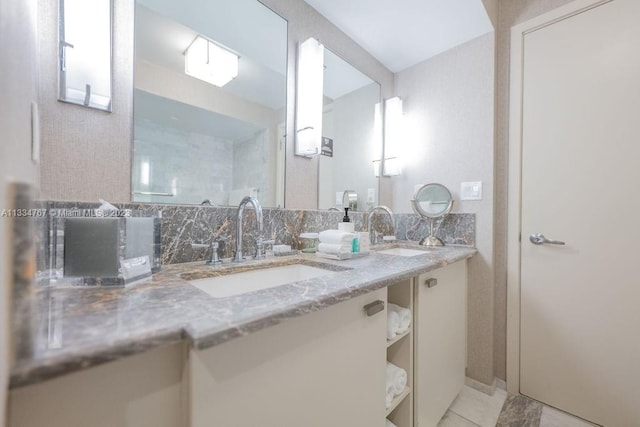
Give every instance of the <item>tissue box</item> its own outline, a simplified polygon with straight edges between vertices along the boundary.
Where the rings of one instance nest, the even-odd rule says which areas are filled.
[[[82,278],[83,284],[98,285],[123,285],[150,275],[160,270],[160,243],[161,231],[159,218],[109,218],[82,217],[78,218],[66,218],[63,223],[63,254],[63,277]]]

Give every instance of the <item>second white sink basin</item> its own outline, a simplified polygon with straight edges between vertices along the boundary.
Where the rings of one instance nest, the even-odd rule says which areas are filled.
[[[336,273],[336,271],[311,266],[302,264],[294,264],[253,270],[206,278],[201,279],[191,280],[190,283],[194,286],[214,297],[219,298],[234,296],[250,292],[272,288],[287,284],[323,276],[331,275]]]
[[[382,250],[377,251],[377,253],[384,254],[400,256],[409,257],[420,255],[425,255],[428,251],[400,247],[393,248]]]

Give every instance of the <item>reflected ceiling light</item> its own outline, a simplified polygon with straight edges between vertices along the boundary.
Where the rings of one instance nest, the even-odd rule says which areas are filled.
[[[197,36],[185,52],[185,73],[191,76],[202,80],[219,87],[223,86],[235,78],[238,74],[238,67],[239,57],[234,53],[208,40],[201,36]]]

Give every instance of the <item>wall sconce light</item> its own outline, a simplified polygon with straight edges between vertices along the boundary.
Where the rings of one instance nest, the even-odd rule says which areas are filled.
[[[383,171],[384,171],[383,176],[387,177],[396,176],[401,174],[401,168],[399,160],[397,157],[384,158]],[[376,178],[380,176],[380,170],[381,160],[373,160],[373,165],[374,175]]]
[[[400,150],[403,143],[404,135],[403,110],[402,101],[400,97],[394,97],[389,99],[385,100],[384,107],[384,152],[382,166],[382,172],[383,176],[395,176],[401,174],[401,159],[399,155]]]
[[[390,158],[385,158],[383,170],[384,172],[384,176],[396,176],[401,174],[401,167],[400,160],[396,157],[388,157]]]
[[[373,160],[373,165],[374,175],[377,179],[380,175],[380,166],[381,160]]]
[[[384,113],[382,103],[377,103],[375,107],[374,118],[374,156],[373,165],[375,177],[379,177],[381,172],[384,177],[396,176],[401,174],[401,165],[400,158],[397,154],[402,143],[404,126],[403,122],[402,101],[399,97],[396,97],[385,100],[384,105]],[[382,143],[381,136],[384,135],[384,143]],[[383,125],[383,116],[384,118],[384,128]]]
[[[219,45],[208,40],[201,36],[197,36],[185,52],[185,73],[189,75],[219,87],[223,86],[238,76],[238,65],[239,59],[238,55]]]
[[[324,46],[314,38],[310,38],[299,44],[298,51],[296,90],[296,110],[295,127],[296,131],[295,142],[295,155],[309,157],[320,153],[322,130],[324,66]]]

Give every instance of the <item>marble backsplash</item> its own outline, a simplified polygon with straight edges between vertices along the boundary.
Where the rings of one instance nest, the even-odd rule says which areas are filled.
[[[237,207],[220,207],[129,203],[114,205],[121,210],[130,210],[134,217],[162,217],[162,242],[161,260],[163,265],[204,260],[209,256],[209,248],[195,247],[190,244],[208,244],[215,240],[220,242],[219,254],[223,258],[231,257],[236,247],[235,240]],[[299,238],[300,233],[335,229],[343,216],[342,212],[330,211],[263,208],[263,239],[275,239],[277,244],[288,244],[294,249],[303,249],[304,241]],[[448,244],[475,246],[475,215],[454,213],[434,223],[434,234]],[[415,214],[394,214],[396,239],[418,241],[429,234],[429,223]],[[38,271],[46,270],[51,264],[49,249],[49,231],[54,219],[47,216],[36,219]],[[255,225],[255,215],[252,208],[246,207],[243,225],[243,253],[250,255],[255,252],[255,240],[258,236]],[[38,208],[70,211],[99,208],[99,203],[49,202],[36,203]],[[387,216],[375,213],[372,221],[376,231],[391,235],[391,229]],[[367,212],[354,212],[349,214],[356,231],[368,230]],[[55,221],[62,220],[58,216]]]

